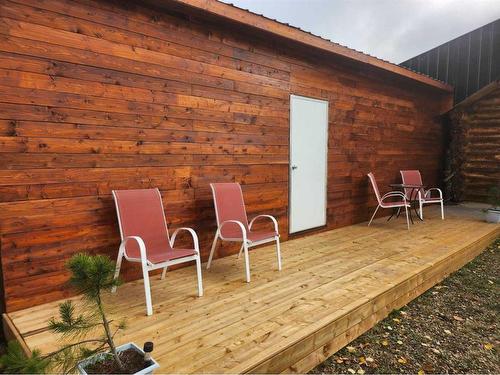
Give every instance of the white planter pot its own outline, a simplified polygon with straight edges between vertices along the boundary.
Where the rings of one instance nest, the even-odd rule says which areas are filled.
[[[97,360],[101,359],[109,353],[99,353],[78,363],[77,368],[81,375],[87,375],[87,372],[85,371],[85,367],[96,362]],[[135,344],[133,343],[127,343],[116,348],[118,353],[129,349],[134,349],[144,355],[144,351]],[[134,374],[139,375],[152,374],[154,370],[160,367],[158,363],[153,359],[152,360],[153,364],[148,367]]]
[[[491,208],[486,211],[486,213],[485,218],[487,222],[492,223],[500,223],[500,209],[491,209]]]

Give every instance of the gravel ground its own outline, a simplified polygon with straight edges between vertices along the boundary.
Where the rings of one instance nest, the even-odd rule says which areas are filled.
[[[376,373],[392,374],[409,373],[482,373],[500,374],[500,357],[498,351],[500,340],[499,327],[500,293],[499,283],[500,275],[500,237],[474,260],[401,309],[393,312],[389,316],[374,327],[311,371],[316,374],[340,373],[353,374]]]

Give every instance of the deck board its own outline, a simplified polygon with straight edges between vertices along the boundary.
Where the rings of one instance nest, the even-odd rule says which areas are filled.
[[[249,285],[244,282],[243,262],[235,257],[216,259],[210,271],[204,270],[205,297],[197,298],[194,268],[190,267],[168,273],[163,282],[156,275],[152,281],[152,292],[155,314],[149,318],[145,316],[142,281],[124,284],[115,295],[108,297],[114,318],[127,317],[128,327],[118,342],[134,341],[140,345],[149,339],[155,342],[154,356],[160,364],[162,372],[186,373],[301,372],[308,370],[368,329],[394,309],[402,306],[472,259],[491,241],[500,234],[500,226],[481,222],[476,210],[459,207],[448,207],[446,220],[440,220],[434,207],[426,209],[426,222],[418,222],[407,232],[403,220],[393,220],[387,223],[384,218],[378,219],[371,227],[361,224],[291,240],[282,244],[284,267],[282,273],[276,270],[275,252],[272,245],[251,251],[252,281]],[[8,314],[27,346],[47,351],[57,347],[57,338],[45,329],[47,320],[58,312],[55,302]]]

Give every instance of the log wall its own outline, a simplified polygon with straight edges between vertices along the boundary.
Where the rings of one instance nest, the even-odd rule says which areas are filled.
[[[204,258],[216,225],[208,183],[215,181],[236,181],[242,183],[249,214],[268,213],[278,217],[283,239],[287,240],[288,180],[289,94],[296,94],[326,99],[330,101],[329,122],[328,229],[365,220],[376,204],[365,175],[373,170],[383,191],[398,178],[399,168],[419,168],[428,184],[440,183],[444,133],[440,115],[451,106],[451,94],[369,68],[243,30],[180,13],[141,7],[128,2],[80,0],[0,0],[0,243],[6,310],[13,311],[70,295],[64,263],[74,252],[85,251],[116,256],[119,236],[111,194],[112,189],[160,187],[170,227],[191,226],[199,233]],[[128,279],[139,277],[138,268],[126,263],[124,276]],[[238,248],[221,247],[220,256],[234,253]]]
[[[449,161],[447,187],[450,196],[456,201],[488,202],[489,190],[494,186],[500,187],[500,84],[498,80],[476,93],[479,98],[470,97],[470,105],[467,100],[460,104],[450,112],[452,140],[448,154]]]

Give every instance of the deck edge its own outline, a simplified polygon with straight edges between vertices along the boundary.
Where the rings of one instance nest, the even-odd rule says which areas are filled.
[[[331,322],[323,326],[314,332],[298,341],[284,348],[278,353],[266,359],[246,370],[245,373],[273,373],[277,372],[290,373],[306,373],[365,332],[389,315],[393,309],[400,308],[413,300],[454,272],[458,270],[477,256],[492,242],[500,235],[500,227],[492,231],[475,241],[435,263],[427,267],[414,277],[418,277],[427,274],[428,277],[421,280],[412,288],[388,303],[382,304],[382,307],[365,318],[332,337],[327,342],[316,344],[315,336],[332,325],[336,324],[343,319],[349,319],[349,314],[340,316]],[[286,368],[274,368],[271,363],[281,356],[290,356],[294,349],[304,345],[307,340],[316,345],[313,349]],[[405,284],[409,283],[413,278],[409,278],[395,285],[351,311],[350,312],[365,308],[386,294],[393,292]],[[444,266],[445,270],[439,271],[439,266]]]
[[[31,356],[31,351],[20,333],[7,313],[2,313],[2,323],[4,335],[7,341],[16,341],[20,344],[23,351],[27,356]]]

